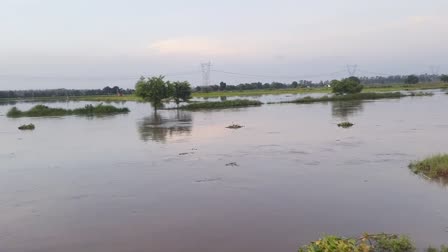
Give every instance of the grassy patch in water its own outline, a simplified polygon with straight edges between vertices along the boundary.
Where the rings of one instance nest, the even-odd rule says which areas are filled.
[[[20,130],[33,130],[35,129],[35,125],[31,123],[32,124],[26,124],[19,127],[17,128]]]
[[[434,155],[423,160],[415,162],[412,162],[409,166],[409,167],[414,173],[418,174],[422,174],[432,179],[439,178],[448,178],[448,154],[437,154],[439,155]]]
[[[243,127],[244,127],[244,126],[236,124],[233,124],[228,126],[225,128],[234,129],[239,129]]]
[[[350,122],[340,122],[342,123],[338,123],[337,126],[340,127],[345,128],[349,128],[353,126],[354,124]]]
[[[179,107],[180,109],[189,110],[217,109],[232,108],[246,107],[253,106],[259,106],[263,103],[259,101],[249,100],[237,99],[239,100],[229,100],[218,102],[201,102],[191,103],[187,105]]]
[[[74,110],[58,108],[51,108],[47,106],[43,105],[37,105],[27,111],[22,111],[14,107],[9,110],[7,114],[8,117],[38,117],[55,116],[78,115],[92,116],[105,115],[124,113],[128,113],[130,109],[126,108],[119,108],[109,105],[105,105],[101,104],[94,106],[89,104],[82,108],[74,109]]]
[[[415,246],[412,240],[406,236],[401,236],[393,234],[365,234],[358,238],[347,238],[335,236],[325,236],[320,239],[298,249],[299,252],[359,252],[363,251],[376,252],[412,252],[416,250]]]
[[[356,94],[338,95],[327,96],[317,97],[311,97],[309,96],[291,101],[288,103],[309,103],[320,102],[339,101],[362,100],[386,99],[391,98],[399,98],[404,97],[410,95],[406,95],[399,92],[394,92],[392,93],[360,93]]]

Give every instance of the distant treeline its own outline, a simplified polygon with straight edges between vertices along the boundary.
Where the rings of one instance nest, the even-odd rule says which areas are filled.
[[[117,86],[111,87],[108,86],[102,89],[87,89],[83,90],[67,89],[58,89],[36,90],[28,90],[6,91],[0,91],[0,98],[30,98],[53,97],[63,97],[70,96],[68,97],[79,96],[84,96],[107,95],[126,95],[131,94],[135,91],[132,89],[123,89]]]
[[[222,81],[219,85],[199,86],[195,87],[195,92],[227,91],[242,90],[267,89],[276,89],[295,88],[318,87],[327,87],[331,84],[331,80],[316,82],[305,80],[302,80],[289,83],[274,82],[270,83],[255,82],[251,83],[243,83],[236,85],[229,85]],[[407,79],[408,79],[409,75],[396,75],[384,77],[385,76],[365,77],[359,77],[361,84],[366,85],[380,85],[401,84],[405,84]],[[433,82],[441,80],[441,75],[436,75],[423,74],[421,75],[416,75],[420,83],[426,83]]]
[[[102,89],[87,89],[83,90],[67,89],[30,90],[10,91],[0,91],[0,98],[26,98],[49,97],[86,96],[109,95],[127,95],[132,94],[136,91],[133,89],[123,89],[117,86],[111,87],[108,86]],[[229,85],[224,82],[220,82],[219,85],[201,86],[195,87],[193,91],[200,92],[225,91],[256,90],[254,89],[284,89],[288,88],[327,87],[331,84],[330,80],[315,82],[307,80],[301,80],[288,83],[277,82],[267,83],[257,82],[247,83],[243,83],[236,85]],[[373,86],[397,84],[404,84],[427,83],[441,81],[448,82],[448,75],[436,75],[423,74],[419,75],[397,75],[390,76],[360,77],[358,78],[364,86]],[[409,82],[409,77],[412,76],[416,80],[413,82]]]

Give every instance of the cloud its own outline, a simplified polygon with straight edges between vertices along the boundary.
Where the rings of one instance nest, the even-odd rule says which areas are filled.
[[[210,55],[214,56],[231,55],[238,54],[246,50],[240,47],[224,41],[200,37],[186,37],[180,38],[168,39],[156,41],[150,44],[149,47],[150,51],[162,54],[192,55],[201,55],[205,56]]]
[[[412,25],[435,25],[448,24],[448,20],[446,17],[438,16],[412,16],[408,18],[408,23],[410,23]]]

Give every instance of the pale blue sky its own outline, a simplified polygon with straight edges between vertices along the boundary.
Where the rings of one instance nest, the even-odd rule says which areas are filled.
[[[448,66],[445,62],[448,57],[448,19],[445,14],[448,9],[448,0],[317,0],[313,1],[291,0],[264,1],[260,0],[190,1],[170,0],[163,1],[137,0],[0,0],[0,89],[55,88],[96,88],[113,84],[131,88],[140,75],[188,73],[184,75],[167,75],[168,79],[185,79],[200,85],[200,62],[211,60],[215,70],[268,76],[264,77],[229,75],[212,71],[211,77],[213,84],[222,80],[232,83],[259,81],[270,82],[275,80],[287,82],[304,77],[315,80],[344,77],[344,73],[332,75],[327,74],[344,70],[346,64],[358,64],[360,71],[404,74],[429,72],[429,65],[440,65],[440,72],[448,72]]]

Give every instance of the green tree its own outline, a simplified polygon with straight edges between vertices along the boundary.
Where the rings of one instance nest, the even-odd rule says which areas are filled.
[[[419,83],[419,79],[418,76],[414,75],[409,75],[405,80],[405,84],[415,84]]]
[[[341,95],[344,94],[352,94],[359,93],[362,91],[363,87],[359,78],[353,76],[348,78],[347,78],[340,81],[338,80],[333,80],[331,81],[331,85],[333,93]]]
[[[143,77],[141,77],[135,86],[135,95],[142,98],[146,101],[150,102],[154,108],[156,112],[158,108],[162,107],[163,103],[162,104],[163,99],[168,98],[168,89],[167,84],[164,80],[164,76],[160,76],[156,77],[153,77],[146,79]]]
[[[221,81],[219,85],[220,86],[220,90],[222,91],[226,89],[227,85],[226,83]]]
[[[172,83],[168,83],[169,91],[169,96],[173,98],[178,108],[180,102],[182,101],[187,102],[191,97],[192,90],[189,82],[185,81],[181,82],[177,81]]]
[[[444,82],[448,82],[448,75],[444,74],[442,76],[441,74],[440,80]]]

